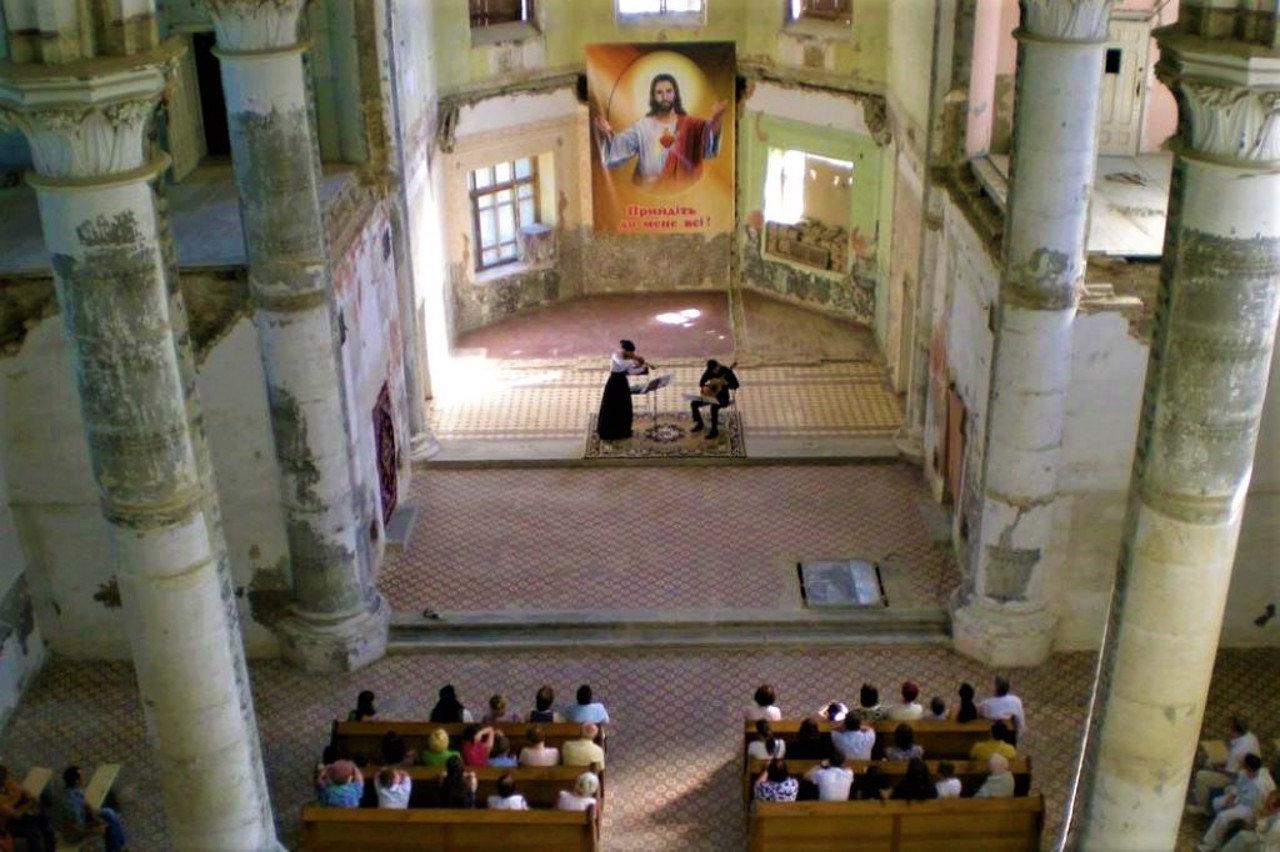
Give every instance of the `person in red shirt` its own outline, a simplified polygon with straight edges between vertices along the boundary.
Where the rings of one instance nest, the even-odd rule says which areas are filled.
[[[492,727],[481,727],[472,723],[464,729],[459,750],[465,766],[487,766],[493,745],[494,731]]]

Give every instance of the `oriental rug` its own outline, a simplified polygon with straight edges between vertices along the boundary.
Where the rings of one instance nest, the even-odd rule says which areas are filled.
[[[731,409],[720,411],[719,434],[714,440],[705,437],[709,423],[709,414],[703,414],[708,424],[703,431],[695,433],[691,431],[694,425],[689,411],[672,412],[668,411],[659,412],[656,419],[649,413],[637,411],[633,419],[633,434],[631,438],[615,441],[602,441],[596,433],[597,414],[589,415],[586,445],[584,459],[728,458],[743,458],[747,457],[741,417],[738,412]]]

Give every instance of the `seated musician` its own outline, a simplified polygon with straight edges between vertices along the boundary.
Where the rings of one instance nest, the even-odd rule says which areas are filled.
[[[731,404],[729,391],[738,389],[740,384],[733,370],[737,363],[726,366],[713,359],[707,360],[707,367],[699,380],[701,399],[690,402],[692,415],[695,424],[691,431],[695,433],[700,431],[705,427],[700,408],[710,405],[711,410],[711,427],[706,436],[707,440],[718,437],[718,418],[720,409]]]

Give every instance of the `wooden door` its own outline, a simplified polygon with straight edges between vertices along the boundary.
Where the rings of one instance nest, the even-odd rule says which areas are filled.
[[[1110,37],[1104,56],[1104,72],[1100,91],[1098,153],[1102,155],[1134,156],[1140,149],[1143,109],[1146,92],[1147,58],[1150,35],[1150,25],[1147,19],[1135,20],[1113,18],[1110,23]]]

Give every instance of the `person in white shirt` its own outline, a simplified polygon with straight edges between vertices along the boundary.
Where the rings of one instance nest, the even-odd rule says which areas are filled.
[[[394,767],[385,767],[375,778],[375,787],[379,808],[396,809],[408,809],[411,792],[412,781],[408,773]]]
[[[560,810],[583,811],[598,804],[596,798],[600,785],[598,776],[591,772],[585,772],[577,778],[573,791],[561,791],[558,796],[556,808]]]
[[[1205,814],[1213,799],[1215,790],[1223,788],[1230,784],[1242,767],[1245,754],[1262,755],[1258,739],[1249,729],[1248,723],[1242,716],[1236,716],[1231,719],[1227,756],[1222,764],[1208,764],[1206,768],[1197,772],[1194,777],[1192,802],[1187,811],[1192,813]]]
[[[1015,780],[1010,770],[1009,762],[1003,755],[993,754],[988,761],[989,774],[975,794],[975,798],[986,798],[1013,797],[1015,789]]]
[[[1017,736],[1025,732],[1027,728],[1023,705],[1019,697],[1011,693],[1009,681],[1001,676],[996,676],[994,680],[995,695],[978,703],[978,711],[982,718],[993,720],[1012,720],[1013,743],[1016,747]]]
[[[955,777],[955,767],[952,762],[943,760],[938,765],[938,773],[939,779],[936,783],[937,794],[939,799],[956,799],[961,797],[962,787],[960,780]]]
[[[497,795],[488,796],[487,805],[488,809],[528,810],[529,806],[524,797],[515,790],[515,779],[510,773],[506,773],[498,780],[497,789]]]
[[[876,733],[870,718],[851,714],[843,721],[841,729],[831,732],[830,736],[834,748],[848,760],[870,760],[876,739]]]
[[[925,713],[922,705],[918,703],[919,687],[914,682],[908,681],[903,683],[901,689],[902,703],[890,706],[887,711],[887,718],[896,721],[915,721],[921,719]]]
[[[1215,816],[1198,848],[1202,852],[1210,852],[1219,848],[1232,824],[1238,821],[1250,826],[1254,824],[1257,815],[1276,786],[1270,774],[1262,765],[1262,761],[1257,755],[1247,754],[1243,759],[1242,768],[1232,786],[1222,795],[1213,800],[1212,805]]]
[[[853,771],[844,767],[845,758],[838,750],[831,758],[812,768],[805,775],[805,780],[815,785],[818,791],[818,800],[823,801],[845,801],[849,799],[854,776]]]
[[[747,755],[749,760],[769,760],[776,757],[781,758],[785,757],[786,749],[785,741],[774,735],[770,721],[766,719],[761,719],[756,722],[757,739],[748,744]]]
[[[751,722],[763,719],[771,721],[779,721],[782,717],[781,709],[776,706],[776,693],[773,687],[767,684],[763,684],[756,689],[754,696],[754,704],[747,707],[744,714],[745,720]]]
[[[526,737],[529,744],[520,751],[518,762],[520,766],[555,766],[559,764],[560,758],[559,749],[545,745],[545,733],[541,726],[533,725],[527,732]]]

